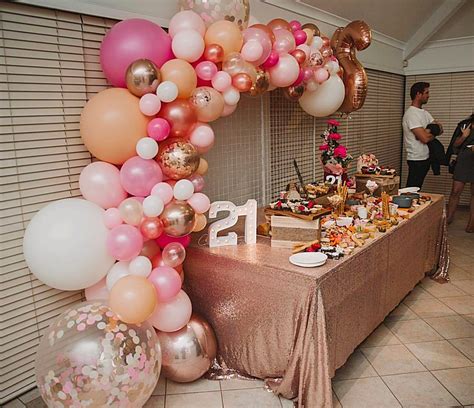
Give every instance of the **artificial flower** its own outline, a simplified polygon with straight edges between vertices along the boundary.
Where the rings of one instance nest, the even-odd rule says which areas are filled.
[[[334,157],[336,157],[345,158],[347,155],[347,150],[344,146],[340,145],[334,149]]]
[[[336,127],[340,125],[340,124],[337,120],[331,119],[327,121],[327,124],[331,126],[336,126]]]
[[[322,144],[324,145],[319,146],[319,150],[324,151],[325,151],[329,150],[329,146],[326,144]]]

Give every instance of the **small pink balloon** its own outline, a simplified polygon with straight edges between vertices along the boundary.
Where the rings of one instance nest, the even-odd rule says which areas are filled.
[[[124,261],[128,261],[138,256],[143,246],[143,237],[138,229],[130,225],[123,224],[115,227],[108,232],[106,243],[108,253],[117,260]]]
[[[197,148],[200,153],[202,149],[209,149],[214,143],[215,137],[214,132],[210,126],[204,123],[198,123],[191,132],[189,136],[189,141]]]
[[[157,114],[160,110],[161,108],[161,102],[159,98],[156,94],[149,93],[144,95],[140,98],[139,104],[139,108],[142,113],[147,116],[153,116]]]
[[[148,135],[152,138],[157,141],[162,141],[166,139],[169,135],[171,128],[169,123],[166,119],[162,118],[154,118],[148,123],[147,130]]]
[[[320,84],[326,81],[329,77],[329,73],[326,69],[322,68],[318,68],[314,73],[314,77],[317,83],[318,82]]]
[[[221,115],[221,117],[225,117],[230,115],[236,110],[238,105],[237,104],[233,105],[229,105],[225,104],[224,107],[223,111]]]
[[[304,73],[303,69],[300,68],[300,71],[298,77],[294,83],[293,82],[292,86],[297,86],[303,82],[304,78]]]
[[[151,191],[151,195],[154,195],[160,197],[165,205],[169,203],[173,198],[173,189],[171,185],[170,187],[170,184],[166,182],[160,182],[153,187]]]
[[[262,65],[263,68],[266,69],[270,68],[274,66],[278,63],[279,59],[279,53],[276,51],[272,50],[270,54],[263,64]]]
[[[275,36],[275,41],[273,44],[273,50],[277,51],[280,55],[285,53],[289,53],[296,48],[296,44],[295,39],[292,32],[285,29],[275,29],[273,32]]]
[[[293,32],[293,37],[294,35],[296,46],[301,45],[305,43],[307,39],[307,33],[302,30],[297,30]]]
[[[198,192],[199,193],[194,193],[187,201],[189,205],[193,208],[196,213],[201,214],[202,214],[208,211],[210,207],[210,202],[209,198],[205,194]]]
[[[107,301],[109,297],[109,293],[106,284],[106,279],[105,277],[91,287],[85,288],[85,296],[87,301],[100,300]]]
[[[123,223],[123,221],[121,217],[120,212],[118,208],[110,208],[105,211],[104,216],[104,223],[107,228],[111,229]]]
[[[310,67],[304,67],[303,70],[303,81],[307,82],[312,80],[314,77],[314,70]]]
[[[210,61],[201,61],[203,62],[199,62],[195,68],[196,73],[199,79],[206,81],[211,81],[213,77],[217,74],[218,70],[216,64]]]
[[[262,52],[260,57],[252,62],[255,66],[260,66],[268,57],[272,49],[272,42],[268,32],[261,28],[255,27],[249,27],[242,32],[244,40],[244,44],[251,41],[256,41],[260,44],[262,48]]]
[[[160,266],[152,270],[147,279],[152,283],[156,290],[157,298],[159,302],[165,302],[169,301],[175,297],[180,292],[181,288],[181,279],[179,274],[176,270],[171,267],[167,266]]]
[[[148,159],[143,159],[137,156],[134,156],[126,161],[121,168],[120,173],[121,184],[128,193],[135,196],[144,197],[149,195],[153,186],[162,181],[163,177],[161,169],[156,161]]]
[[[229,88],[230,87],[232,83],[232,79],[230,75],[226,72],[222,71],[218,71],[213,77],[211,83],[212,81],[212,86],[218,91],[222,92]]]
[[[184,248],[188,247],[191,241],[191,239],[190,235],[186,235],[182,237],[174,237],[164,234],[162,234],[156,241],[160,247],[160,248],[164,249],[167,245],[171,243],[176,242],[180,243]]]
[[[296,20],[293,20],[289,22],[289,24],[293,32],[302,29],[302,26],[300,22]]]
[[[148,320],[156,329],[166,332],[173,332],[178,330],[185,326],[188,323],[192,313],[192,307],[191,302],[187,294],[182,289],[176,297],[167,302],[158,302],[153,313]]]
[[[195,192],[201,192],[205,185],[205,182],[203,177],[199,174],[195,173],[196,174],[191,175],[188,179],[193,183]]]
[[[254,40],[251,40],[246,42],[243,46],[241,50],[241,54],[243,58],[247,61],[252,62],[256,61],[261,58],[262,55],[264,50],[262,46],[258,41]]]

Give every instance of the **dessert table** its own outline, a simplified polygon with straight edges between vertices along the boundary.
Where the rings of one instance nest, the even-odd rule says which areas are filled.
[[[286,398],[297,398],[298,407],[332,407],[331,379],[336,369],[342,366],[355,349],[385,318],[427,273],[436,269],[443,247],[441,243],[444,226],[444,197],[432,194],[432,201],[417,208],[410,218],[369,240],[350,255],[338,260],[329,260],[320,268],[303,268],[292,265],[288,260],[292,250],[271,247],[269,237],[259,237],[256,244],[213,248],[197,245],[189,247],[185,271],[186,290],[192,301],[194,310],[205,317],[214,328],[218,342],[218,359],[213,371],[224,377],[233,373],[264,379],[267,386]]]

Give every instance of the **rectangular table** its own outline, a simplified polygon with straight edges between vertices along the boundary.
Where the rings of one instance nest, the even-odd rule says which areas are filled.
[[[193,302],[193,310],[205,317],[215,330],[218,343],[218,361],[222,374],[235,373],[265,379],[266,385],[286,398],[298,398],[298,407],[332,407],[331,379],[336,369],[342,366],[355,349],[384,319],[429,271],[436,267],[440,252],[444,201],[443,196],[432,195],[432,202],[417,209],[410,218],[373,239],[367,240],[366,244],[340,260],[329,260],[324,266],[316,268],[300,268],[289,263],[290,249],[271,248],[269,238],[259,237],[257,244],[215,248],[196,246],[188,248],[185,269],[185,289]]]

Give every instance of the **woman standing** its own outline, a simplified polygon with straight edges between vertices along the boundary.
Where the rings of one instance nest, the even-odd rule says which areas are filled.
[[[448,150],[448,159],[450,154],[457,153],[457,159],[453,174],[453,182],[451,194],[449,199],[447,220],[449,224],[453,221],[454,215],[459,202],[460,196],[466,183],[470,183],[471,196],[470,205],[470,216],[468,224],[465,232],[474,233],[474,129],[473,131],[474,113],[468,118],[460,122],[455,131]]]

